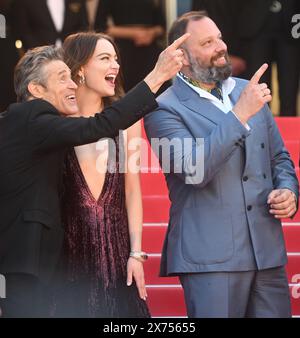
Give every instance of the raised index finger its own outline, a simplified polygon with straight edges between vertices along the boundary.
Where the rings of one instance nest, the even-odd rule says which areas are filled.
[[[262,65],[256,72],[253,76],[250,81],[253,84],[258,84],[260,80],[260,79],[267,69],[268,67],[268,63],[267,65],[266,63]]]
[[[180,37],[173,42],[169,47],[169,49],[173,49],[175,50],[179,48],[190,36],[192,34],[188,33],[186,33]]]

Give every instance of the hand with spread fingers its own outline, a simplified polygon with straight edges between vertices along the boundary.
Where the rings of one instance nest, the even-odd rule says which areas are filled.
[[[292,216],[296,213],[297,209],[297,198],[295,194],[295,193],[288,189],[276,189],[271,192],[268,197],[268,203],[270,207],[270,211],[269,211],[274,217],[280,219],[293,217]]]

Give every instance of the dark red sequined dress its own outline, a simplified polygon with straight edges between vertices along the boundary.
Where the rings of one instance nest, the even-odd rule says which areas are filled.
[[[67,155],[64,176],[64,190],[62,203],[63,207],[63,221],[65,229],[65,237],[64,250],[60,270],[60,285],[55,299],[54,316],[73,317],[109,317],[113,318],[146,317],[150,316],[146,302],[140,299],[135,283],[131,287],[126,286],[127,276],[127,262],[130,250],[130,245],[128,223],[125,201],[125,179],[124,174],[119,172],[120,163],[118,153],[119,143],[116,137],[117,150],[116,159],[111,161],[110,155],[108,162],[108,170],[105,176],[103,188],[98,200],[94,198],[89,189],[73,148]]]

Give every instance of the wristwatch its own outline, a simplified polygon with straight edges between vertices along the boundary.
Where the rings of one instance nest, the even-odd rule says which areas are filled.
[[[143,251],[139,252],[131,251],[130,253],[130,257],[131,257],[141,262],[143,262],[147,260],[148,259],[148,255],[144,252]]]

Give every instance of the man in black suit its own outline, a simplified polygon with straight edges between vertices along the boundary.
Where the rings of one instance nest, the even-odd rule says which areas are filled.
[[[22,41],[25,50],[39,46],[48,45],[62,42],[66,37],[67,35],[88,29],[88,21],[85,1],[81,0],[54,0],[54,2],[51,0],[15,0],[13,8],[13,17],[14,29],[16,37]]]
[[[0,58],[0,111],[5,110],[10,103],[15,102],[15,96],[13,86],[13,71],[14,67],[18,60],[18,55],[17,50],[15,47],[15,41],[12,34],[11,29],[10,4],[12,0],[0,0],[0,14],[4,15],[6,20],[6,38],[0,38],[0,51],[1,49]]]
[[[276,62],[278,71],[280,106],[280,116],[297,116],[297,100],[300,70],[300,39],[295,39],[292,35],[292,17],[296,14],[300,14],[300,4],[299,0],[249,0],[247,1],[240,1],[237,18],[238,22],[237,29],[239,36],[242,49],[242,54],[246,60],[247,64],[247,70],[246,77],[250,78],[253,71],[259,64]],[[267,83],[270,87],[271,77],[271,67],[263,76],[262,81]]]
[[[28,51],[18,64],[15,71],[15,88],[19,103],[11,105],[6,112],[0,114],[0,243],[0,274],[5,275],[7,283],[7,297],[0,306],[5,317],[47,317],[51,282],[61,249],[63,234],[60,216],[59,197],[61,174],[65,148],[94,142],[104,137],[115,137],[121,129],[126,129],[157,106],[153,93],[156,93],[162,84],[176,74],[181,68],[183,55],[182,51],[177,49],[187,36],[179,39],[161,54],[153,71],[139,84],[123,98],[92,118],[66,118],[67,115],[77,114],[78,108],[75,97],[76,84],[71,80],[70,70],[63,61],[58,51],[53,46],[41,47]]]

